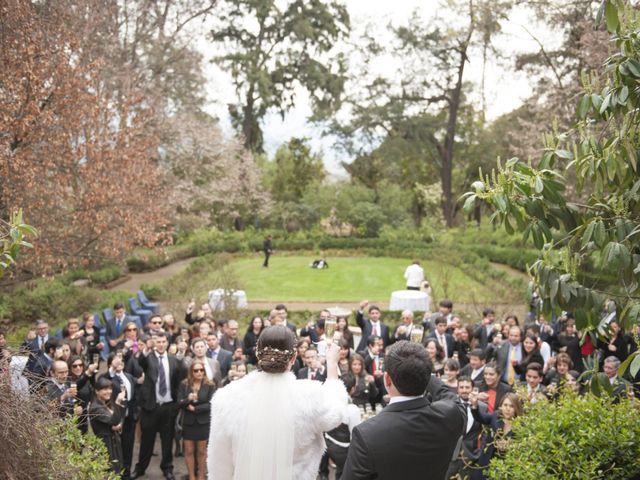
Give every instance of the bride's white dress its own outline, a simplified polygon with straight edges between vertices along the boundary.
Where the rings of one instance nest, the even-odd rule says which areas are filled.
[[[325,448],[323,433],[337,427],[345,416],[349,397],[341,380],[327,380],[324,384],[310,380],[297,380],[292,373],[272,374],[261,372],[254,372],[218,391],[212,399],[211,412],[211,427],[208,448],[208,480],[315,480],[319,464]]]

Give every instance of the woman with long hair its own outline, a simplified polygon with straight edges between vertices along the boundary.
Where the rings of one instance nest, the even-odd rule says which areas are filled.
[[[444,351],[442,347],[435,338],[429,338],[425,344],[425,348],[430,359],[432,363],[432,373],[439,377],[444,373]]]
[[[69,371],[68,382],[76,384],[77,393],[76,398],[77,405],[82,406],[83,412],[79,417],[78,424],[78,428],[85,434],[88,430],[88,423],[87,410],[93,395],[93,389],[92,382],[93,376],[98,367],[98,364],[92,364],[85,370],[85,364],[83,358],[79,355],[74,355],[69,358],[67,363]]]
[[[365,369],[363,356],[356,354],[351,355],[349,367],[349,375],[353,377],[355,381],[353,386],[349,393],[352,400],[355,405],[365,407],[368,405],[375,406],[375,401],[378,394],[378,390],[373,376],[368,374]]]
[[[83,315],[83,324],[81,328],[82,335],[86,343],[85,357],[87,362],[94,363],[93,361],[94,355],[98,355],[98,361],[104,345],[100,340],[100,330],[95,325],[95,318],[93,314],[86,311]]]
[[[215,385],[207,376],[205,372],[205,363],[199,359],[194,359],[188,371],[188,377],[180,384],[178,392],[178,407],[183,410],[182,427],[182,433],[184,444],[184,454],[190,480],[204,480],[206,469],[206,448],[210,425],[210,401],[216,389]]]
[[[247,357],[248,364],[256,365],[257,361],[256,355],[255,353],[258,339],[265,326],[262,317],[258,316],[254,316],[251,320],[247,329],[247,331],[244,337],[244,352]]]
[[[522,402],[516,393],[507,393],[502,399],[497,411],[490,413],[486,413],[478,408],[478,393],[472,392],[469,396],[472,414],[475,420],[483,424],[490,426],[490,430],[483,438],[482,442],[483,446],[478,464],[481,469],[485,469],[489,464],[490,460],[495,456],[503,456],[508,447],[508,440],[513,437],[512,425],[514,419],[521,415],[523,411]],[[482,478],[485,478],[483,473]]]
[[[224,479],[248,479],[277,480],[284,479],[311,480],[316,478],[321,458],[325,448],[323,433],[339,426],[346,415],[347,395],[344,386],[337,376],[338,348],[331,342],[326,346],[327,380],[323,383],[311,380],[297,380],[290,370],[295,361],[295,334],[285,326],[275,325],[265,329],[259,337],[256,352],[258,370],[216,392],[211,403],[211,425],[208,449],[209,480]]]
[[[341,338],[338,342],[339,351],[339,355],[338,362],[339,373],[341,377],[349,373],[351,357],[351,350],[348,342],[345,338]]]
[[[341,332],[341,338],[347,342],[350,349],[354,348],[353,334],[349,328],[348,322],[348,318],[343,316],[337,317],[336,327],[336,331]]]
[[[522,344],[522,359],[518,364],[514,366],[515,373],[520,374],[523,379],[527,369],[527,367],[530,363],[536,363],[540,365],[544,365],[544,360],[540,352],[538,338],[538,337],[530,333],[524,337]]]
[[[305,367],[304,359],[305,357],[305,353],[311,345],[311,341],[309,337],[302,337],[297,341],[296,348],[297,353],[294,364],[292,368],[292,372],[297,376],[299,370]]]
[[[106,446],[108,452],[112,470],[117,473],[122,472],[123,456],[120,434],[122,430],[122,422],[124,415],[124,404],[126,392],[122,391],[118,394],[114,402],[112,402],[112,381],[102,375],[96,382],[95,391],[95,396],[91,403],[89,413],[92,431],[97,437],[101,439]]]

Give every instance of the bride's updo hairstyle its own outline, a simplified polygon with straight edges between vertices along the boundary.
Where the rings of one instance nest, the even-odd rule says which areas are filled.
[[[269,373],[282,373],[287,371],[289,364],[295,353],[295,334],[285,326],[277,325],[265,328],[260,335],[257,343],[256,354],[258,361],[258,368],[263,371]]]

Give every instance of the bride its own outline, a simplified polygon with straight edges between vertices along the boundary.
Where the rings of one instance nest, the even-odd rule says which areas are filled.
[[[330,342],[326,352],[327,379],[324,384],[311,380],[296,380],[290,370],[296,355],[294,334],[285,326],[272,326],[265,329],[259,338],[256,350],[259,371],[253,372],[243,379],[217,391],[212,400],[211,409],[211,427],[208,448],[208,480],[215,480],[312,480],[316,478],[320,461],[325,448],[323,433],[339,426],[347,415],[347,393],[337,374],[338,347]]]

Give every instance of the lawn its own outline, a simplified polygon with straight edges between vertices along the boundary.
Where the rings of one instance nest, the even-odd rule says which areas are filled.
[[[331,268],[323,270],[312,269],[308,266],[315,258],[304,256],[271,257],[270,268],[262,268],[262,258],[254,257],[237,259],[231,263],[240,287],[244,289],[250,301],[275,301],[279,300],[333,302],[357,301],[365,298],[374,301],[389,301],[391,291],[405,289],[404,270],[410,263],[410,259],[403,259],[379,257],[338,257],[328,259]],[[474,280],[457,268],[443,262],[425,261],[422,266],[425,270],[425,274],[434,287],[434,297],[443,298],[446,294],[458,302],[469,303],[476,301],[494,300],[495,293],[489,287]]]

